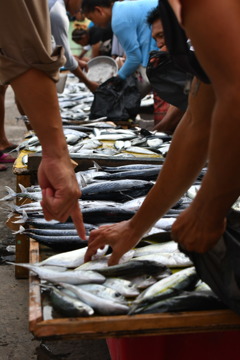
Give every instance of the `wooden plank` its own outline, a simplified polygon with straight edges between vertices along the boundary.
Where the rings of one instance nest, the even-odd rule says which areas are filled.
[[[15,236],[16,254],[16,263],[20,263],[29,262],[29,241],[27,236],[23,234],[18,234]],[[25,187],[27,187],[31,186],[30,174],[22,175],[22,174],[16,176],[16,192],[20,192],[19,184],[21,184]],[[15,266],[15,277],[18,279],[24,279],[28,278],[28,270],[22,267]],[[20,204],[31,202],[31,200],[29,199],[24,199],[16,198],[16,204],[18,205],[22,205]]]
[[[104,157],[88,156],[81,156],[77,153],[76,155],[72,154],[71,157],[78,165],[74,171],[86,170],[93,166],[93,161],[95,161],[101,166],[118,166],[132,164],[136,163],[149,164],[154,164],[156,165],[164,163],[164,158],[143,157],[129,158]],[[28,163],[28,168],[30,172],[37,170],[41,160],[41,154],[35,154],[29,156]]]
[[[217,311],[210,311],[188,312],[172,314],[167,313],[163,314],[155,314],[124,316],[93,317],[89,318],[73,318],[48,320],[37,323],[34,329],[32,329],[34,335],[39,338],[46,337],[58,337],[71,338],[75,337],[84,338],[97,338],[118,337],[141,336],[153,335],[174,334],[194,333],[205,332],[233,330],[240,329],[240,317],[229,310],[219,310]]]
[[[121,337],[172,334],[220,331],[240,329],[240,316],[229,310],[202,311],[175,313],[133,315],[115,316],[95,316],[87,318],[63,318],[47,320],[43,320],[43,316],[39,282],[36,276],[31,275],[30,280],[30,292],[29,327],[31,332],[38,338],[49,338],[53,339],[62,338],[66,339],[69,338],[96,338]],[[33,240],[30,240],[30,262],[33,263],[39,261],[39,244]]]
[[[39,279],[31,270],[29,273],[29,330],[33,332],[38,322],[42,321],[43,317],[42,318],[41,299],[41,295],[39,283]],[[39,261],[39,246],[38,244],[35,240],[31,239],[29,240],[30,244],[29,261],[31,263],[35,263]]]

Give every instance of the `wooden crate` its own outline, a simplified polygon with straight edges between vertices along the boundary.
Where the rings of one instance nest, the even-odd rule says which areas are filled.
[[[94,316],[87,318],[61,318],[48,320],[44,320],[42,301],[38,277],[30,271],[29,282],[29,328],[36,338],[46,338],[57,339],[62,338],[66,339],[83,338],[87,339],[94,338],[124,337],[147,336],[169,334],[180,334],[189,333],[210,332],[240,329],[240,316],[229,310],[202,311],[175,313],[133,315],[115,316]],[[30,238],[30,262],[34,263],[40,260],[39,244]]]

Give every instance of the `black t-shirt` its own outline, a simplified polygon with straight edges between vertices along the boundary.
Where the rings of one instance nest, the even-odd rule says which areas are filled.
[[[170,55],[175,63],[184,71],[191,74],[195,76],[205,83],[211,83],[207,75],[201,66],[196,57],[194,51],[190,50],[189,46],[187,42],[187,37],[184,31],[178,22],[174,12],[173,11],[167,0],[159,0],[159,9],[164,30],[165,41]]]
[[[89,44],[92,45],[93,45],[99,42],[100,41],[104,42],[107,40],[111,40],[113,35],[113,33],[110,25],[106,28],[101,28],[95,25],[89,28]]]

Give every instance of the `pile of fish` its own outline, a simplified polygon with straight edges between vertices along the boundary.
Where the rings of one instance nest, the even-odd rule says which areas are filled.
[[[74,155],[98,157],[118,157],[123,158],[150,157],[161,158],[165,157],[169,148],[171,140],[171,136],[161,132],[144,130],[138,127],[124,128],[120,125],[107,121],[105,117],[93,120],[88,119],[93,98],[93,94],[86,88],[84,84],[77,82],[75,78],[69,77],[67,84],[63,93],[58,95],[60,109],[64,132],[70,155]],[[34,132],[30,130],[24,140],[17,148],[18,151],[26,150],[27,151],[41,153],[42,148],[38,138]],[[24,165],[27,165],[28,159],[27,153],[22,160]],[[26,115],[22,118],[26,123]]]
[[[16,197],[31,199],[31,203],[19,205],[11,204],[11,217],[14,212],[15,223],[21,224],[17,232],[25,234],[42,244],[51,248],[59,253],[48,258],[37,264],[17,264],[31,270],[37,274],[41,280],[41,286],[55,312],[63,316],[117,315],[128,314],[151,313],[223,308],[224,306],[206,285],[200,284],[195,269],[187,256],[179,251],[176,243],[172,241],[170,231],[172,225],[179,213],[189,206],[199,187],[206,170],[203,169],[196,182],[182,198],[154,226],[143,238],[137,247],[123,256],[118,266],[107,266],[111,250],[107,246],[98,252],[95,258],[84,265],[83,261],[87,246],[87,241],[79,238],[73,223],[70,219],[64,223],[52,220],[47,222],[44,218],[40,202],[41,198],[41,192],[38,185],[27,188],[20,186],[22,192],[18,193],[7,187],[8,194],[0,200],[3,201],[12,200]],[[139,208],[148,192],[152,187],[163,165],[139,164],[134,164],[115,167],[101,166],[93,162],[93,168],[75,173],[83,195],[79,201],[87,235],[101,224],[112,223],[131,218]]]
[[[52,306],[52,317],[66,316],[83,317],[98,315],[118,315],[168,312],[211,309],[220,309],[225,307],[213,293],[208,286],[200,281],[195,269],[189,260],[185,267],[175,272],[162,262],[166,254],[174,253],[176,257],[183,255],[176,249],[176,245],[172,241],[160,244],[149,245],[131,250],[123,256],[118,265],[108,266],[107,262],[109,257],[108,246],[98,252],[92,260],[86,263],[83,262],[86,247],[81,249],[54,255],[38,263],[32,264],[16,264],[34,272],[40,278],[40,285],[47,298],[48,306]],[[143,253],[152,254],[152,257],[144,258]],[[158,254],[158,259],[154,256]]]
[[[130,158],[136,159],[137,157],[152,158],[159,158],[162,162],[169,148],[171,140],[167,134],[154,131],[149,131],[138,128],[124,129],[115,126],[117,125],[104,122],[91,122],[84,125],[77,130],[64,127],[64,132],[70,156],[73,155],[99,157]],[[39,140],[34,132],[30,132],[22,143],[17,148],[18,151],[29,151],[35,153],[42,153],[42,148]],[[24,165],[27,165],[28,155],[23,158]]]
[[[163,165],[139,164],[133,164],[114,167],[104,166],[100,166],[94,162],[94,166],[90,169],[76,173],[76,177],[80,186],[82,194],[79,202],[83,217],[87,236],[89,236],[90,231],[103,224],[108,224],[130,219],[136,212],[143,202],[148,192],[152,187]],[[14,200],[17,196],[22,199],[32,199],[31,203],[22,204],[18,206],[13,204],[10,205],[12,210],[8,217],[14,216],[14,222],[21,225],[17,233],[25,234],[42,244],[51,248],[57,251],[68,251],[87,246],[87,241],[80,238],[71,219],[63,223],[53,220],[48,222],[44,218],[41,203],[42,194],[39,186],[33,186],[25,189],[20,183],[21,192],[17,193],[10,188],[6,186],[7,193],[0,201]],[[188,207],[192,200],[189,196],[184,196],[159,220],[155,224],[153,228],[143,236],[145,241],[159,241],[159,238],[169,240],[172,225],[181,211]]]

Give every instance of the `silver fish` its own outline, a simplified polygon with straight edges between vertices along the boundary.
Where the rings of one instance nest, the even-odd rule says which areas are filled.
[[[17,193],[9,187],[7,186],[5,186],[5,188],[8,193],[7,195],[0,199],[0,201],[3,201],[12,200],[17,197],[23,198],[27,198],[33,200],[38,201],[42,199],[42,194],[41,192],[31,193],[27,192],[26,190],[20,183],[19,186],[21,185],[21,188],[22,192]]]
[[[87,248],[86,246],[85,248],[83,248],[67,252],[54,255],[44,260],[37,264],[39,266],[51,265],[62,266],[69,268],[75,268],[79,266],[84,263],[84,258]],[[96,259],[100,258],[104,255],[105,255],[109,247],[107,244],[103,249],[99,249],[94,257]]]
[[[122,294],[123,296],[128,297],[134,297],[138,296],[140,292],[139,291],[135,285],[134,285],[129,281],[125,279],[115,278],[109,278],[102,284],[105,286],[113,289]]]
[[[54,309],[61,313],[62,314],[69,317],[86,317],[91,316],[94,314],[94,310],[88,305],[84,303],[78,299],[72,297],[66,294],[62,291],[52,286],[48,286],[48,288],[50,299]]]
[[[183,289],[192,284],[196,284],[199,278],[197,276],[195,267],[191,267],[186,269],[181,270],[165,278],[160,280],[145,290],[134,300],[134,304],[147,304],[157,301],[161,298],[165,298],[170,296],[178,289]]]
[[[154,253],[146,255],[135,257],[131,260],[145,260],[154,261],[161,264],[171,268],[180,268],[190,266],[192,266],[192,261],[184,254],[180,252],[175,252],[167,253],[161,252],[159,253]]]
[[[40,279],[46,280],[54,283],[65,282],[71,284],[97,283],[102,283],[105,281],[105,277],[98,273],[90,270],[88,271],[68,271],[60,272],[52,270],[45,268],[42,266],[33,265],[25,263],[14,263],[8,262],[8,263],[16,266],[20,266],[28,269],[34,272],[38,275]]]
[[[168,241],[170,242],[164,242],[164,243],[148,245],[143,247],[137,248],[134,249],[134,257],[144,256],[147,255],[159,253],[163,252],[168,253],[177,252],[179,253],[178,249],[178,245],[177,243],[173,241]]]
[[[125,304],[120,303],[115,300],[104,299],[80,288],[69,284],[64,283],[60,283],[61,286],[71,291],[77,295],[78,299],[79,299],[90,306],[98,313],[102,315],[123,315],[127,313],[129,309],[129,307]]]

